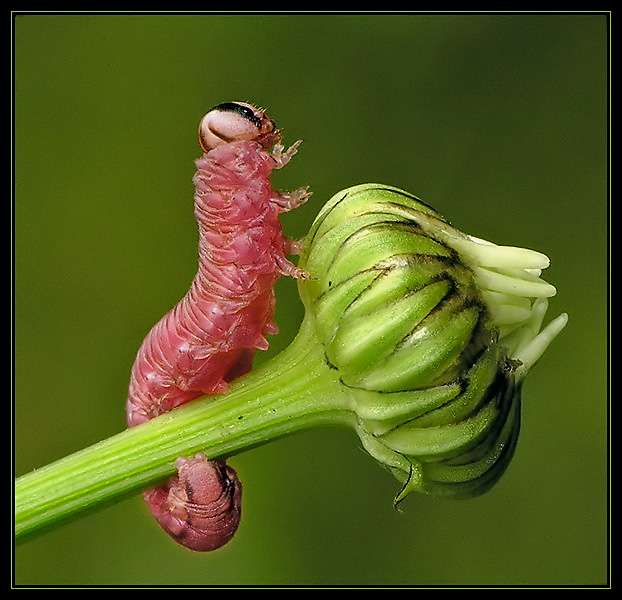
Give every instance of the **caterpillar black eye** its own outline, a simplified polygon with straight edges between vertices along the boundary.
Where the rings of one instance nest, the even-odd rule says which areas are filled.
[[[261,128],[262,124],[261,119],[256,115],[255,111],[251,106],[236,102],[224,102],[226,103],[221,103],[211,109],[211,111],[232,112],[240,115],[252,123],[258,128]]]

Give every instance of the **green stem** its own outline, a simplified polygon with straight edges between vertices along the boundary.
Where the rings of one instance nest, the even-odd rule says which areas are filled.
[[[228,392],[220,396],[202,398],[21,477],[15,481],[15,539],[23,539],[50,525],[119,497],[150,486],[175,472],[175,460],[180,456],[191,456],[200,452],[211,458],[229,456],[301,429],[318,425],[351,423],[355,415],[349,409],[351,401],[346,388],[339,384],[337,373],[326,365],[323,350],[310,331],[311,325],[306,320],[298,336],[286,350],[254,371],[232,383]]]

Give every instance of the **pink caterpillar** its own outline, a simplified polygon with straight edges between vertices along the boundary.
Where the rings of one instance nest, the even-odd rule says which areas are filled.
[[[152,328],[139,350],[132,369],[127,404],[127,423],[131,428],[204,394],[217,394],[226,391],[227,383],[250,369],[256,349],[266,349],[269,345],[264,335],[278,332],[274,319],[274,284],[281,275],[304,277],[305,273],[285,257],[297,252],[297,244],[284,236],[278,215],[304,203],[310,194],[305,187],[290,194],[274,191],[269,180],[272,170],[285,166],[297,150],[300,140],[283,153],[280,131],[265,113],[246,103],[230,102],[217,105],[202,118],[199,128],[199,140],[204,153],[196,162],[195,187],[195,215],[199,228],[199,261],[197,273],[185,297]],[[199,551],[213,550],[223,545],[234,535],[240,520],[241,485],[234,470],[221,461],[210,461],[200,455],[190,459],[180,458],[177,462],[178,474],[159,487],[145,492],[144,497],[152,513],[169,535],[184,546]]]

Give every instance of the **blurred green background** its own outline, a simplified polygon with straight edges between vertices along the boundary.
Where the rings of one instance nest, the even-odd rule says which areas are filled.
[[[465,501],[410,496],[397,513],[391,503],[400,485],[363,452],[353,432],[332,429],[307,431],[232,458],[245,488],[242,525],[232,543],[212,554],[192,554],[171,542],[158,528],[137,496],[59,527],[15,548],[15,584],[28,585],[596,585],[606,583],[608,570],[607,315],[607,241],[608,25],[606,14],[553,14],[259,14],[19,15],[14,20],[14,234],[15,366],[14,437],[15,475],[20,475],[125,429],[124,405],[130,366],[146,331],[185,293],[196,267],[196,227],[192,212],[194,160],[200,155],[195,132],[200,118],[211,106],[226,100],[245,100],[263,106],[285,131],[285,143],[305,139],[292,164],[272,178],[276,188],[290,189],[309,184],[315,193],[307,205],[282,218],[288,236],[302,237],[323,203],[341,188],[364,182],[383,182],[407,189],[446,215],[460,229],[496,242],[535,248],[552,257],[546,278],[559,288],[548,318],[567,310],[571,321],[524,384],[523,431],[513,463],[498,485],[483,497]],[[303,315],[293,280],[278,283],[277,319],[282,331],[257,361],[264,361],[288,345]]]

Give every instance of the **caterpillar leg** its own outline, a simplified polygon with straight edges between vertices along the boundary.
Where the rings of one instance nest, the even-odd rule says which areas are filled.
[[[298,148],[302,142],[302,140],[298,140],[293,144],[284,152],[284,146],[281,144],[276,144],[272,149],[271,156],[274,160],[276,164],[275,168],[279,169],[285,166],[297,152]]]
[[[290,276],[299,279],[310,279],[311,277],[307,271],[294,265],[293,263],[283,256],[277,254],[275,257],[278,266],[282,274],[286,276]]]
[[[126,404],[126,415],[128,427],[132,427],[152,419],[191,399],[192,395],[185,394],[178,389],[173,378],[165,374],[159,374],[154,371],[138,374],[136,367],[132,372],[130,387]]]
[[[279,207],[280,212],[288,212],[304,204],[312,194],[309,190],[307,185],[292,192],[276,192],[276,195],[269,200]]]

